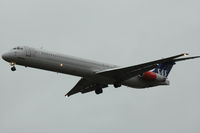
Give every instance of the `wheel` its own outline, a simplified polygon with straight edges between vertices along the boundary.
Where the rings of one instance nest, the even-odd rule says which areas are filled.
[[[12,67],[11,68],[12,71],[16,71],[16,67],[14,66]]]
[[[114,86],[116,88],[121,87],[121,84],[119,83],[115,83]]]
[[[103,93],[103,92],[102,88],[98,88],[100,89],[95,89],[95,93],[98,95],[102,93]]]

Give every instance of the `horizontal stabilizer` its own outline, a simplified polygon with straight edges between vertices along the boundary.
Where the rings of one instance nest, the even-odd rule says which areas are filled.
[[[194,57],[189,57],[176,59],[172,60],[175,62],[187,60],[192,59],[200,58],[200,56],[192,56]]]

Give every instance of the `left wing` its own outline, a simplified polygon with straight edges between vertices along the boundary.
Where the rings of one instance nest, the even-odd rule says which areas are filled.
[[[70,96],[77,93],[81,92],[82,93],[86,93],[92,91],[96,90],[94,89],[102,88],[100,89],[108,87],[108,85],[101,84],[95,83],[91,81],[86,79],[87,78],[81,78],[75,86],[76,87],[74,87],[64,96]]]

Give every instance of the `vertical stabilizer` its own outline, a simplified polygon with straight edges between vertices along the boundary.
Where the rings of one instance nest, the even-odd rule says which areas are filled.
[[[168,76],[173,66],[173,65],[177,64],[173,61],[171,62],[167,62],[159,64],[158,65],[153,71],[154,72],[163,76],[166,77]]]

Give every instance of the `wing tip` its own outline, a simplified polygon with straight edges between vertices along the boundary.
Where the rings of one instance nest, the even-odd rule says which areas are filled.
[[[65,97],[69,97],[70,95],[69,94],[65,94]]]
[[[70,97],[70,96],[75,94],[79,92],[70,92],[72,91],[68,92],[69,93],[65,94],[65,97]]]

